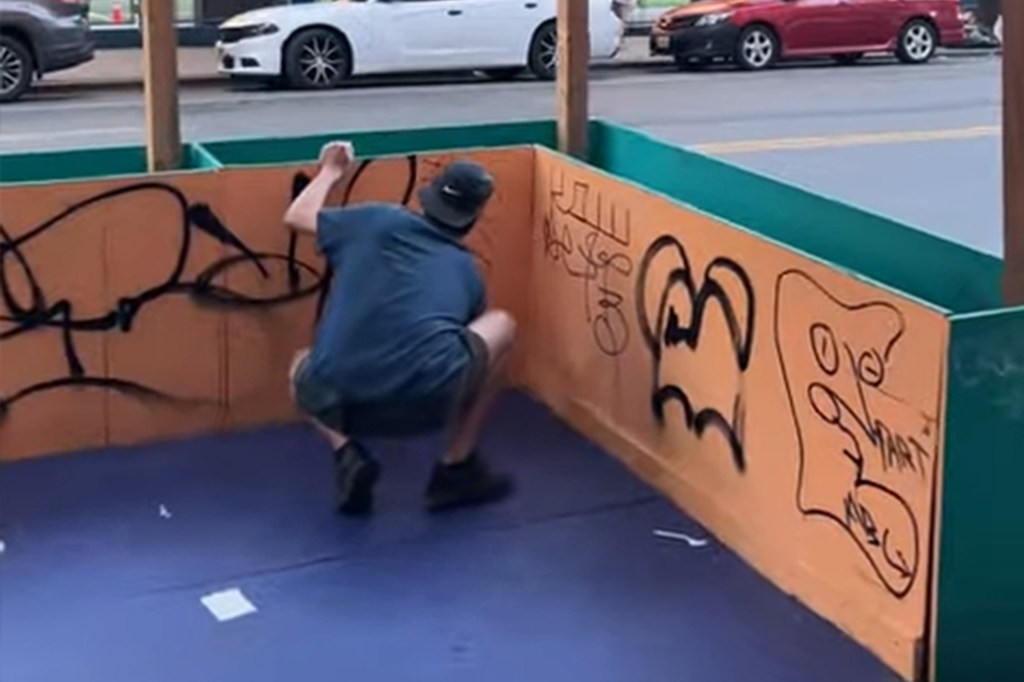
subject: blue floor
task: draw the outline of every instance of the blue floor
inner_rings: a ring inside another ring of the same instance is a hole
[[[385,465],[375,517],[357,522],[332,514],[328,449],[306,428],[293,427],[30,461],[0,467],[0,658],[0,681],[171,682],[291,680],[685,682],[880,682],[898,679],[865,651],[766,582],[712,538],[705,548],[653,537],[655,527],[706,537],[705,531],[527,398],[511,394],[500,405],[483,444],[491,459],[518,475],[520,493],[498,506],[434,517],[424,514],[419,502],[438,442],[374,443]],[[200,596],[232,587],[240,588],[259,612],[236,620],[218,623],[200,603]]]

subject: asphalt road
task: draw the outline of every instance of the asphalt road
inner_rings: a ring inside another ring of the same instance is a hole
[[[597,70],[591,76],[593,114],[635,127],[677,143],[691,145],[745,166],[917,225],[987,252],[1001,253],[1000,62],[996,57],[946,57],[926,66],[908,67],[880,60],[853,67],[815,66],[788,67],[761,74],[720,71],[681,74],[668,65]],[[183,133],[187,139],[201,140],[541,118],[554,116],[554,85],[527,80],[505,83],[451,76],[433,81],[398,79],[363,83],[325,94],[231,89],[227,87],[191,89],[182,93]],[[45,93],[0,110],[0,153],[102,145],[140,144],[144,138],[141,93],[130,91],[57,91]]]

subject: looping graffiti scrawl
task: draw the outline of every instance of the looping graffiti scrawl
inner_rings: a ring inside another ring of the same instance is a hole
[[[105,388],[145,398],[179,399],[153,386],[143,384],[126,377],[106,376],[84,365],[75,341],[80,334],[111,333],[130,333],[137,317],[146,308],[167,296],[188,296],[198,304],[210,306],[259,307],[285,304],[314,294],[324,283],[319,269],[296,258],[296,241],[291,239],[287,254],[255,252],[204,203],[190,204],[183,192],[167,183],[143,182],[122,187],[87,198],[15,238],[0,225],[0,295],[6,311],[0,318],[0,342],[33,332],[51,331],[60,334],[67,374],[46,378],[0,397],[0,416],[4,415],[18,402],[32,395],[60,388],[86,386]],[[170,272],[153,272],[153,283],[145,289],[118,297],[104,314],[86,316],[79,314],[75,302],[68,298],[52,300],[41,284],[38,270],[26,253],[36,240],[59,236],[72,216],[86,208],[143,194],[157,194],[169,198],[179,228],[178,252]],[[233,268],[254,267],[264,280],[272,277],[269,265],[275,262],[286,263],[289,280],[286,286],[270,289],[271,293],[257,296],[231,288],[224,283]],[[193,278],[186,278],[184,274],[195,240],[200,234],[210,238],[236,252],[210,263]],[[17,294],[13,280],[17,274],[24,284],[21,298]]]
[[[664,422],[666,405],[673,402],[682,408],[687,428],[700,438],[709,430],[718,432],[726,441],[735,467],[741,472],[746,470],[746,462],[743,435],[744,405],[739,379],[749,366],[753,350],[755,323],[755,292],[749,276],[737,262],[725,257],[717,257],[708,264],[698,285],[686,250],[681,242],[671,235],[662,235],[649,246],[639,266],[635,297],[641,332],[653,360],[651,408],[659,422]],[[695,355],[718,356],[726,348],[731,359],[732,383],[727,375],[715,379],[720,386],[735,386],[730,400],[719,396],[715,404],[704,405],[692,396],[702,388],[685,387],[686,377],[671,365],[681,357],[675,354],[669,362],[669,354],[682,348]],[[702,344],[702,334],[711,302],[715,302],[724,320],[727,338],[720,334]]]
[[[315,320],[319,317],[333,275],[326,266],[307,263],[297,257],[298,237],[291,232],[285,253],[255,251],[205,203],[191,203],[183,191],[170,184],[158,182],[138,182],[88,197],[14,237],[4,225],[0,226],[0,343],[31,333],[59,333],[65,368],[55,375],[44,377],[0,396],[0,420],[18,403],[30,396],[61,389],[87,387],[106,389],[145,399],[180,402],[196,402],[128,377],[112,376],[84,362],[77,343],[82,334],[131,333],[139,314],[165,297],[186,296],[202,307],[216,306],[255,310],[292,303],[313,296],[319,296]],[[83,211],[143,196],[164,198],[177,234],[177,254],[168,271],[153,271],[151,283],[142,289],[126,293],[111,301],[107,310],[98,314],[81,314],[81,305],[71,297],[54,298],[44,288],[40,263],[33,263],[31,249],[43,240],[61,238],[78,223],[71,220]],[[418,182],[422,181],[419,157],[408,154],[401,163],[404,168],[395,197],[373,197],[409,205]],[[230,250],[229,254],[208,264],[192,277],[184,275],[198,239],[209,238]],[[258,295],[228,285],[232,272],[251,267],[266,284]],[[360,192],[361,182],[376,160],[362,160],[345,189],[341,204],[348,205]],[[304,172],[294,174],[289,197],[295,198],[311,180]]]
[[[895,352],[907,331],[903,314],[889,302],[875,301],[856,304],[845,303],[804,272],[790,269],[779,276],[776,286],[775,338],[783,377],[799,441],[799,459],[796,506],[805,517],[827,519],[848,533],[879,579],[894,597],[903,598],[911,591],[918,576],[921,556],[919,524],[913,509],[897,489],[909,485],[930,486],[938,431],[938,420],[911,407],[891,390]]]
[[[566,180],[564,173],[554,173],[550,181],[546,214],[543,221],[544,255],[551,260],[560,263],[568,277],[583,281],[583,314],[592,331],[595,344],[605,355],[616,356],[626,351],[630,338],[630,327],[623,309],[625,297],[622,291],[633,271],[633,262],[626,251],[631,243],[631,214],[629,208],[608,201],[583,180]]]

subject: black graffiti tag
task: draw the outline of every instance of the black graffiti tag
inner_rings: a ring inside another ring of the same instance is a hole
[[[883,403],[903,404],[887,390],[895,351],[907,328],[900,310],[884,300],[855,304],[842,302],[807,273],[792,269],[779,275],[776,286],[775,342],[799,443],[799,463],[795,505],[805,517],[827,519],[847,531],[891,595],[903,599],[913,587],[919,570],[920,534],[914,510],[899,492],[868,472],[870,455],[877,459],[876,474],[914,474],[926,480],[934,455],[921,439],[935,438],[937,420],[902,409],[900,414],[918,424],[916,433],[890,425],[877,412],[875,405]]]
[[[716,301],[728,326],[730,349],[736,361],[736,370],[740,375],[748,369],[753,349],[755,322],[755,292],[749,276],[737,262],[725,257],[717,257],[707,266],[698,287],[685,247],[674,236],[664,235],[655,240],[648,248],[639,266],[635,297],[642,335],[653,359],[651,408],[656,418],[663,423],[666,404],[673,401],[682,407],[687,428],[701,438],[709,429],[719,432],[727,441],[733,462],[739,471],[745,471],[746,463],[743,436],[744,410],[742,393],[737,392],[728,416],[722,406],[695,406],[688,390],[678,383],[662,381],[666,350],[681,346],[697,352],[708,305]],[[689,317],[682,320],[671,300],[673,295],[682,295],[689,306]],[[652,281],[651,271],[656,261],[664,259],[672,265],[660,279]],[[735,300],[724,283],[729,280],[736,284],[740,293]]]
[[[0,334],[0,342],[39,330],[57,330],[61,336],[67,374],[42,380],[0,397],[0,415],[5,414],[17,402],[31,395],[65,387],[86,386],[110,389],[144,398],[176,399],[169,394],[126,377],[103,376],[90,371],[82,361],[76,342],[78,335],[92,333],[130,333],[137,316],[146,308],[164,297],[187,296],[204,306],[263,307],[285,304],[314,294],[323,284],[321,273],[313,266],[297,259],[294,239],[290,242],[287,254],[257,252],[249,248],[205,203],[190,204],[183,192],[167,183],[141,182],[98,194],[73,205],[52,218],[14,238],[0,225],[0,297],[7,311],[0,319],[5,323]],[[73,301],[67,298],[51,300],[40,284],[38,273],[24,251],[33,241],[63,230],[78,211],[142,194],[156,194],[168,197],[175,209],[179,235],[177,255],[170,270],[164,273],[155,272],[152,284],[134,293],[118,298],[105,313],[97,315],[80,316]],[[223,284],[229,272],[235,268],[253,267],[264,280],[272,277],[268,265],[276,261],[285,262],[290,281],[287,286],[262,296],[249,294]],[[235,253],[215,261],[191,278],[184,277],[185,267],[197,234],[202,234],[232,249]],[[16,272],[26,284],[27,298],[21,299],[16,295],[11,278]]]
[[[617,287],[633,273],[633,262],[623,248],[630,246],[631,232],[629,211],[606,202],[599,193],[592,193],[589,185],[582,181],[572,181],[570,190],[566,188],[564,175],[558,175],[549,189],[549,202],[542,229],[545,257],[561,264],[567,275],[583,282],[583,297],[584,315],[591,328],[595,344],[606,355],[617,356],[628,348],[630,327],[623,309],[625,298]]]

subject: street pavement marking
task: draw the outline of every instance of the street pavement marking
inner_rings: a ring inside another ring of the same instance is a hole
[[[774,151],[799,150],[877,145],[971,139],[998,136],[1001,132],[1001,126],[976,126],[964,128],[914,131],[899,131],[880,133],[844,134],[820,136],[739,141],[690,145],[691,149],[708,155],[722,155],[743,154]]]
[[[707,155],[724,156],[780,151],[793,151],[879,145],[975,139],[993,137],[1001,135],[1001,126],[975,126],[962,128],[913,131],[898,131],[879,133],[841,134],[819,136],[736,141],[685,145],[690,149]],[[58,131],[37,131],[11,134],[0,132],[0,142],[22,142],[40,139],[92,137],[142,132],[139,127],[112,127]]]

